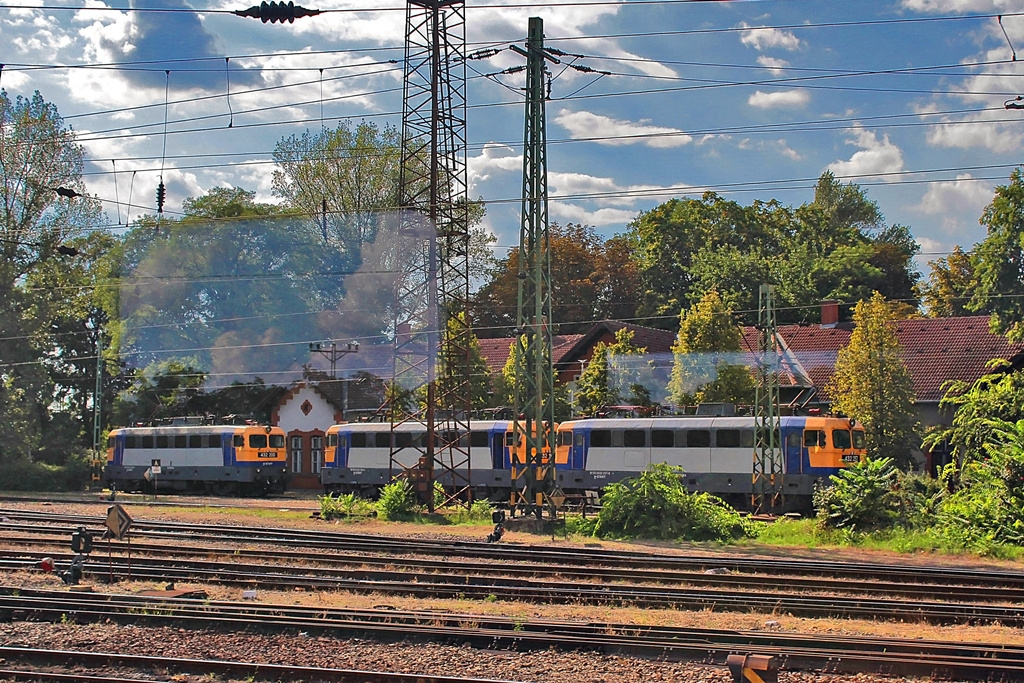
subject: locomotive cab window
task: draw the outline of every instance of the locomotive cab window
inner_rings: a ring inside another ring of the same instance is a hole
[[[269,446],[272,448],[284,448],[285,442],[284,436],[279,434],[270,434],[269,437]]]
[[[244,440],[244,436],[240,434],[233,436],[232,443],[234,447],[244,447],[245,443]]]
[[[249,448],[266,448],[268,443],[267,435],[263,434],[249,434]]]
[[[866,446],[865,438],[865,434],[863,430],[853,430],[852,434],[853,442],[853,447],[857,449],[864,449]]]
[[[109,448],[113,448],[115,443],[115,438],[113,437],[108,437],[107,442],[107,447]]]
[[[332,433],[327,436],[327,443],[328,447],[338,447],[338,436],[336,433]]]
[[[804,447],[811,448],[816,447],[820,447],[822,448],[826,446],[826,436],[824,430],[804,430]]]
[[[838,449],[847,449],[851,448],[851,441],[850,432],[846,430],[832,430],[832,438],[834,447]]]
[[[591,447],[610,447],[612,444],[612,432],[609,430],[593,430],[591,433],[590,443]]]
[[[559,445],[568,446],[573,445],[573,433],[570,431],[564,431],[559,433]]]
[[[652,429],[651,434],[651,446],[655,448],[669,448],[673,447],[674,441],[674,434],[672,430],[656,429]]]

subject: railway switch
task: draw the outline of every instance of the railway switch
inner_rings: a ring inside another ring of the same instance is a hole
[[[778,683],[778,663],[773,656],[747,654],[749,655],[728,655],[727,663],[735,683]]]

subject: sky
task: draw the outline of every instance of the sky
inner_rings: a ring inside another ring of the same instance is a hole
[[[1024,51],[1024,4],[1007,0],[903,0],[860,2],[817,0],[557,2],[512,4],[512,0],[472,0],[466,7],[468,51],[501,47],[493,57],[468,62],[467,160],[470,196],[487,202],[485,224],[497,237],[498,248],[518,243],[524,121],[523,74],[500,74],[523,60],[507,46],[524,43],[529,16],[543,18],[546,44],[573,55],[550,67],[552,80],[546,106],[551,220],[590,224],[605,238],[624,231],[631,220],[669,198],[713,191],[743,204],[774,199],[793,207],[811,200],[814,182],[824,170],[861,185],[889,222],[907,225],[921,246],[920,266],[960,245],[968,249],[986,235],[978,220],[998,184],[1005,183],[1020,158],[1024,110],[1005,109],[1003,103],[1024,93],[1016,49]],[[280,139],[348,120],[400,126],[404,5],[394,0],[300,0],[304,7],[333,11],[287,24],[266,24],[222,11],[248,8],[249,0],[4,0],[0,5],[0,85],[11,97],[39,91],[77,132],[86,152],[86,185],[103,203],[111,227],[155,210],[154,192],[162,172],[167,188],[167,214],[180,210],[182,200],[218,186],[242,186],[273,202],[271,153]],[[608,73],[581,73],[565,63]]]

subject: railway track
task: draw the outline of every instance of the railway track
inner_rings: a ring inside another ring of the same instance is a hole
[[[726,570],[732,573],[765,574],[788,576],[827,577],[848,580],[899,583],[924,583],[935,586],[969,586],[1024,590],[1024,572],[986,569],[981,570],[944,566],[921,566],[735,556],[724,554],[698,556],[632,552],[587,548],[571,548],[523,544],[491,544],[483,542],[454,541],[252,526],[194,524],[136,519],[132,524],[132,539],[162,539],[167,541],[228,542],[252,546],[263,545],[335,552],[342,551],[392,557],[416,555],[519,563],[541,562],[560,567],[596,567],[653,570],[687,571]],[[105,516],[53,514],[0,508],[0,531],[15,530],[54,534],[67,538],[80,524],[102,535]]]
[[[804,670],[846,673],[883,673],[972,680],[1024,680],[1024,647],[914,640],[699,629],[543,620],[517,620],[492,616],[385,610],[349,610],[102,594],[85,594],[0,587],[0,619],[87,623],[104,622],[223,631],[244,629],[257,632],[298,632],[337,638],[371,638],[388,642],[438,642],[468,644],[481,649],[523,650],[587,650],[601,653],[656,658],[665,661],[695,661],[722,666],[730,653],[754,653],[776,657],[783,670]]]
[[[386,672],[277,665],[261,663],[140,656],[126,654],[0,647],[0,679],[39,681],[98,683],[164,683],[173,673],[209,677],[219,676],[251,681],[297,682],[302,681],[319,681],[335,683],[503,683],[495,679],[472,678]],[[137,674],[152,675],[152,672],[160,672],[159,678],[140,678]],[[112,669],[117,671],[132,670],[133,675],[107,673]],[[67,671],[42,671],[41,667],[51,668],[60,667]],[[12,668],[15,663],[26,668]]]

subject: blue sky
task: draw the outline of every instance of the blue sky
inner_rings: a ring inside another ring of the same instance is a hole
[[[775,198],[792,206],[810,200],[813,182],[824,169],[863,185],[890,223],[907,224],[923,248],[922,262],[985,237],[977,218],[1020,158],[1023,110],[1004,110],[1004,101],[1024,93],[1021,65],[1012,59],[1012,50],[1024,48],[1023,4],[1002,0],[895,0],[891,2],[782,1],[553,3],[511,8],[490,0],[467,4],[469,50],[524,41],[529,16],[543,17],[547,44],[579,55],[576,63],[612,73],[599,78],[555,65],[548,114],[550,212],[552,220],[589,223],[606,236],[621,232],[633,217],[672,196],[696,196],[708,188],[742,203]],[[346,118],[400,124],[401,65],[405,7],[394,0],[301,0],[305,7],[337,11],[279,26],[206,10],[245,9],[253,0],[134,0],[130,2],[7,0],[0,7],[0,84],[11,96],[39,90],[79,133],[87,154],[87,187],[104,200],[110,223],[125,222],[130,195],[133,217],[152,208],[161,166],[168,186],[168,211],[214,186],[240,185],[273,202],[271,152],[280,138],[320,127],[321,107],[329,127]],[[522,74],[487,77],[522,61],[505,49],[488,60],[472,62],[468,87],[469,193],[490,203],[486,223],[503,246],[517,243],[523,125]],[[156,7],[195,11],[148,13],[129,10]],[[163,136],[165,88],[169,135]]]

